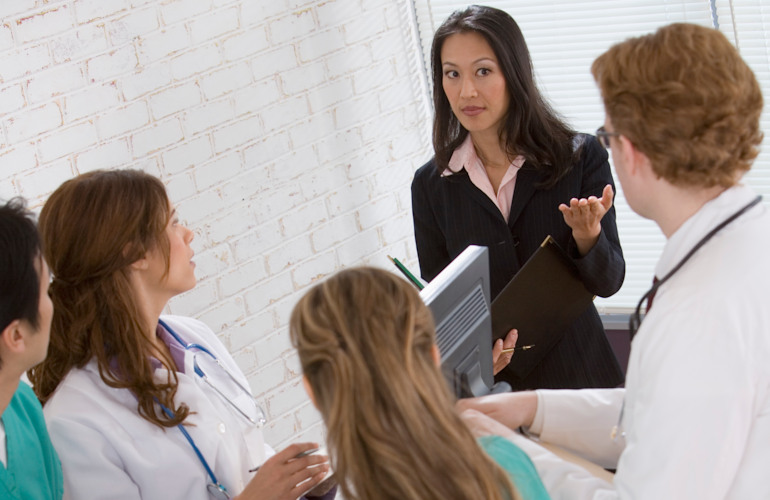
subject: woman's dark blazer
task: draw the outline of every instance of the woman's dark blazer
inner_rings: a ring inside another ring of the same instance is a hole
[[[551,188],[538,187],[543,178],[542,174],[526,162],[518,172],[508,224],[493,202],[473,184],[465,170],[445,177],[440,176],[433,159],[418,169],[412,183],[412,206],[416,243],[422,278],[430,281],[470,244],[489,247],[491,293],[493,299],[540,245],[547,235],[551,235],[571,256],[586,287],[597,296],[606,297],[616,293],[624,282],[625,266],[616,226],[614,205],[601,220],[602,231],[596,244],[586,256],[580,257],[570,229],[558,208],[559,203],[568,203],[571,198],[600,196],[605,185],[614,184],[609,165],[607,152],[593,136],[578,134],[575,139],[576,148],[580,148],[579,159],[569,172]],[[623,373],[609,344],[596,308],[592,305],[572,325],[553,349],[524,380],[505,368],[495,379],[510,382],[514,389],[606,387],[614,387],[623,382]],[[526,355],[526,351],[516,353],[511,363],[516,363],[516,357]]]

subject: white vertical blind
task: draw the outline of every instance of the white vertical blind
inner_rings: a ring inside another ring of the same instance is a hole
[[[604,113],[599,93],[590,73],[590,67],[594,59],[614,44],[627,38],[652,32],[661,26],[676,22],[687,22],[712,27],[714,23],[711,0],[680,1],[672,0],[613,0],[575,1],[488,0],[483,4],[505,10],[516,20],[522,30],[532,57],[538,86],[554,107],[578,131],[592,133],[603,123]],[[607,299],[598,298],[596,304],[602,312],[624,312],[633,307],[650,285],[656,263],[665,240],[657,226],[632,212],[624,199],[620,185],[616,182],[619,191],[616,200],[618,228],[625,257],[627,273],[624,285],[616,295]],[[770,7],[762,7],[760,0],[716,0],[717,22],[720,28],[726,25],[736,26],[741,54],[751,63],[766,89],[770,80],[768,65],[767,29],[770,25]],[[448,0],[414,0],[427,75],[430,75],[430,46],[435,29],[455,10],[467,6],[467,2]],[[770,160],[766,152],[755,165],[747,180],[770,200]],[[737,12],[734,23],[730,14],[730,3]],[[763,129],[768,124],[766,111]],[[728,33],[728,37],[735,41],[735,36]]]

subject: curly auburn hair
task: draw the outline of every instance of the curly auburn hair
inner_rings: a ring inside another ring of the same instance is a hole
[[[717,30],[692,24],[676,23],[658,29],[655,33],[630,39],[615,45],[594,61],[591,70],[601,90],[606,112],[616,131],[626,137],[649,158],[656,174],[674,185],[708,187],[734,185],[751,166],[763,137],[758,124],[764,101],[756,77],[731,43]]]

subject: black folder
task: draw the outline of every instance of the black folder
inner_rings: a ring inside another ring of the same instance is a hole
[[[559,340],[565,331],[592,303],[594,295],[585,288],[572,261],[549,234],[531,257],[494,300],[491,306],[493,339],[502,338],[514,327],[518,330],[517,346],[534,346],[525,350],[517,349],[506,371],[522,378],[526,377]]]

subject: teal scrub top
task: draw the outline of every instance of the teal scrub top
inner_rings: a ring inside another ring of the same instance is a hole
[[[12,500],[61,500],[63,493],[63,480],[60,461],[51,443],[42,412],[42,408],[33,391],[26,383],[20,381],[19,386],[2,416],[6,437],[7,462],[5,466],[0,462],[0,498]]]
[[[507,472],[511,481],[524,500],[550,500],[550,497],[534,465],[528,455],[511,441],[499,436],[485,436],[478,439],[479,443],[489,456]]]

